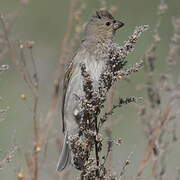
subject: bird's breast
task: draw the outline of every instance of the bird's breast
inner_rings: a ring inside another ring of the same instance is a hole
[[[82,63],[84,63],[86,67],[87,72],[89,73],[93,81],[97,81],[95,82],[99,81],[100,76],[105,66],[105,60],[101,58],[98,58],[94,55],[90,55],[88,52],[87,55],[82,59]]]

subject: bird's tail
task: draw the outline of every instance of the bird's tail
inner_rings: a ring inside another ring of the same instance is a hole
[[[61,171],[65,169],[67,166],[71,164],[71,152],[70,148],[68,144],[68,137],[66,132],[64,140],[63,147],[58,163],[57,167],[57,171]]]

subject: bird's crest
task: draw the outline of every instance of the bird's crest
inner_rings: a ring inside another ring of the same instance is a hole
[[[107,10],[100,10],[96,11],[96,17],[100,19],[105,18],[114,19],[111,13]]]

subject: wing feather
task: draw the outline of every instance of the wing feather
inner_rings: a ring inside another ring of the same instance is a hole
[[[66,67],[64,78],[63,85],[63,89],[62,104],[62,129],[64,133],[65,131],[65,127],[66,129],[65,125],[64,116],[64,112],[65,104],[66,94],[69,82],[73,73],[73,68],[74,70],[73,65],[74,67],[73,62],[74,61],[71,61],[67,68]]]

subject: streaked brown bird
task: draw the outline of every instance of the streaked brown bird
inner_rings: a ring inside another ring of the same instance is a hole
[[[68,138],[75,135],[79,134],[79,125],[78,114],[80,111],[80,106],[77,100],[77,96],[82,97],[82,99],[84,95],[83,88],[83,78],[81,74],[81,69],[80,65],[81,63],[85,64],[86,68],[92,79],[94,88],[98,88],[98,82],[101,72],[104,70],[107,60],[102,52],[104,43],[113,41],[116,30],[120,28],[125,24],[118,20],[113,17],[109,11],[105,10],[96,11],[96,15],[93,15],[88,24],[86,25],[84,38],[81,43],[79,49],[74,56],[65,73],[64,84],[64,88],[62,108],[63,132],[65,136],[62,150],[58,164],[57,169],[58,171],[62,171],[64,169],[71,163],[76,169],[81,169],[83,161],[80,163],[75,161],[73,157],[74,155],[71,150],[71,147]]]

